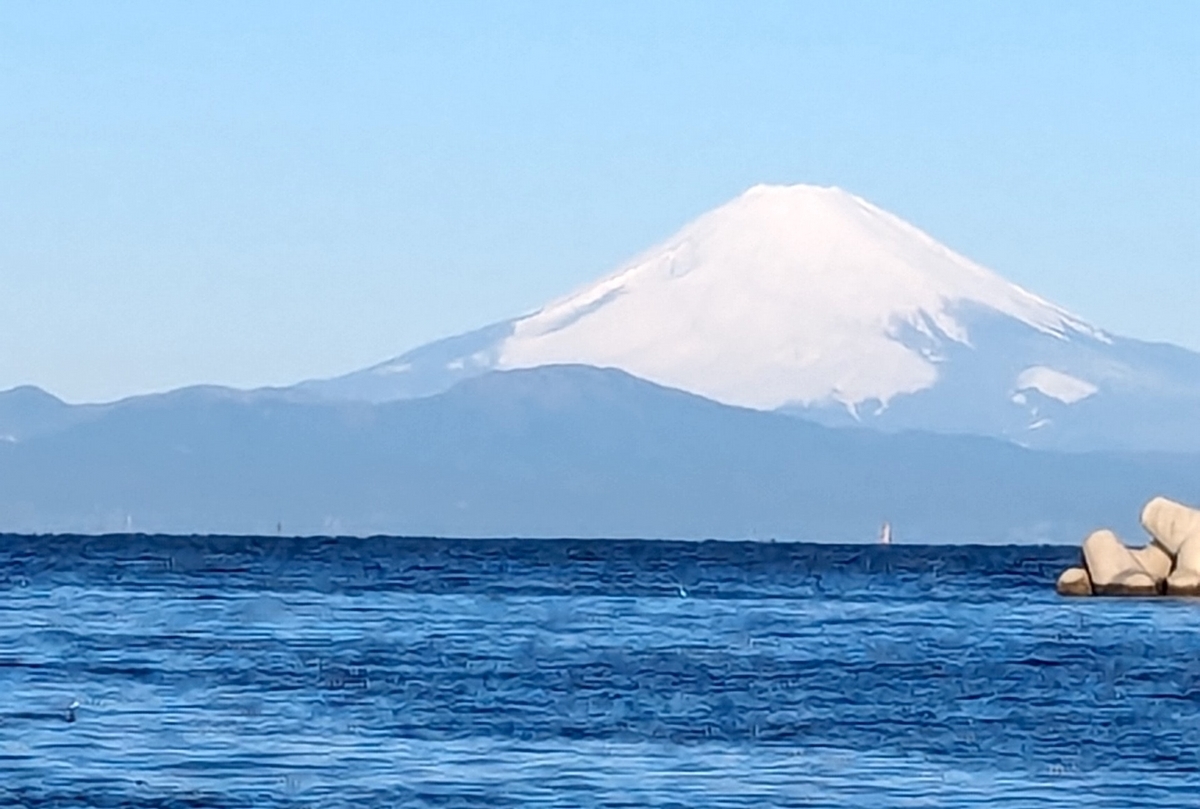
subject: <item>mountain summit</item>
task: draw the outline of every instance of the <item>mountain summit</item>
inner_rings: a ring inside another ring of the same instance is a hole
[[[860,198],[839,189],[804,186],[758,186],[690,224],[673,237],[611,275],[515,323],[513,335],[501,346],[498,365],[509,368],[568,362],[617,367],[660,384],[695,392],[725,403],[764,409],[835,402],[854,408],[867,400],[887,404],[896,396],[928,389],[938,381],[937,353],[905,339],[910,333],[969,346],[971,332],[956,313],[970,306],[1012,318],[1040,332],[1060,338],[1072,333],[1099,335],[1089,325],[947,249],[916,228]]]
[[[1059,448],[1200,449],[1200,356],[1179,349],[1114,337],[947,248],[917,228],[861,198],[835,187],[759,185],[712,211],[607,276],[526,316],[426,346],[374,367],[335,379],[303,383],[298,389],[324,398],[386,401],[441,392],[459,380],[485,372],[566,363],[619,368],[641,378],[725,403],[763,410],[782,410],[828,424],[862,424],[887,429],[921,429],[1002,437],[1024,445]]]

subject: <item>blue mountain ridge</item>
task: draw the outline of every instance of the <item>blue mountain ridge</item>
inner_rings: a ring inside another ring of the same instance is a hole
[[[113,532],[347,534],[562,537],[739,538],[870,542],[887,519],[900,542],[1075,543],[1091,528],[1109,524],[1132,535],[1141,502],[1159,493],[1187,500],[1200,490],[1200,458],[1190,454],[1034,451],[991,438],[826,427],[782,414],[732,407],[644,381],[617,370],[577,366],[546,366],[470,377],[435,395],[383,403],[308,400],[292,391],[243,392],[209,386],[103,404],[74,407],[23,388],[0,395],[0,444],[0,530],[12,532]]]

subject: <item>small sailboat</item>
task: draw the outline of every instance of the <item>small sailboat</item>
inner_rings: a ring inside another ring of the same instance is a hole
[[[892,530],[889,522],[884,522],[882,526],[879,539],[879,543],[882,545],[888,545],[892,544]]]

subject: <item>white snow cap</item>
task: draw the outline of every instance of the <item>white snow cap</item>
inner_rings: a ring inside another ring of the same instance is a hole
[[[1017,392],[1032,389],[1066,404],[1074,404],[1091,396],[1098,391],[1098,387],[1089,382],[1045,366],[1034,366],[1024,370],[1017,378]]]
[[[886,404],[894,396],[926,389],[937,381],[936,355],[907,347],[897,337],[906,327],[925,334],[934,346],[946,339],[970,346],[968,331],[951,313],[958,304],[976,304],[1062,338],[1075,331],[1104,339],[1102,334],[1081,320],[947,248],[899,218],[840,188],[759,185],[694,221],[672,237],[612,274],[520,320],[500,351],[500,368],[518,368],[565,362],[617,367],[643,378],[728,403],[762,409],[835,400],[849,407],[875,398]]]

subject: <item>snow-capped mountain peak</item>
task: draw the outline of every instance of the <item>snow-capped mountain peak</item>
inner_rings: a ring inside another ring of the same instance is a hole
[[[1114,337],[946,247],[911,224],[857,196],[837,188],[759,185],[683,227],[679,232],[605,276],[531,314],[423,346],[381,364],[339,378],[301,383],[295,391],[307,397],[385,401],[429,395],[488,371],[565,364],[619,368],[638,377],[729,404],[787,412],[827,424],[988,435],[1043,448],[1200,449],[1200,355],[1179,348]]]
[[[513,368],[568,362],[617,367],[661,384],[697,392],[723,402],[761,409],[835,401],[851,406],[872,399],[885,404],[895,396],[926,389],[938,381],[937,346],[947,340],[969,346],[971,332],[956,313],[971,305],[1002,313],[1044,333],[1062,337],[1074,332],[1096,336],[1099,332],[1077,318],[944,247],[923,232],[861,198],[837,188],[759,185],[707,214],[610,275],[518,321],[499,352],[498,367]],[[934,344],[916,348],[903,338],[910,329]]]

